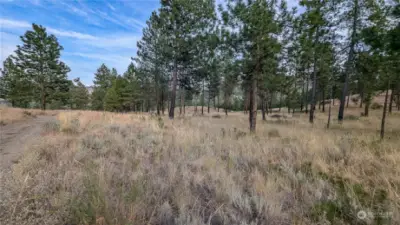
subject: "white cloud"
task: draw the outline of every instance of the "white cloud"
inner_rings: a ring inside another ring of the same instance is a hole
[[[0,18],[0,27],[3,28],[27,28],[31,27],[31,24],[27,22],[23,21],[9,20]]]
[[[137,41],[142,37],[134,34],[119,34],[121,35],[116,35],[105,37],[99,38],[95,41],[85,41],[85,44],[95,47],[104,48],[120,48],[129,50],[136,49],[136,45]]]
[[[51,28],[47,28],[47,29],[49,32],[59,36],[75,38],[79,39],[92,40],[97,40],[98,38],[94,36],[87,34],[85,34],[77,32],[71,31],[67,31],[59,30]]]
[[[107,5],[111,10],[115,11],[116,10],[115,7],[114,8],[111,4],[107,3]]]
[[[86,53],[74,52],[67,52],[64,54],[69,55],[78,56],[86,58],[94,59],[99,60],[106,62],[114,62],[118,63],[122,61],[128,61],[131,59],[128,57],[122,57],[124,56],[113,54],[115,55],[105,54]]]
[[[97,37],[87,34],[71,31],[59,30],[50,27],[46,29],[50,32],[58,36],[74,38],[79,39],[94,40],[98,39]],[[25,21],[10,20],[6,19],[1,19],[0,17],[0,27],[3,28],[31,28],[31,24]]]

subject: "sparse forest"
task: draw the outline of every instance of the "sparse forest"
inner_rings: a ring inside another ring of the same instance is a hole
[[[152,13],[143,30],[143,37],[137,44],[137,55],[122,75],[103,64],[96,71],[93,82],[93,93],[89,95],[78,78],[73,81],[67,80],[68,66],[59,60],[62,48],[54,35],[49,35],[42,26],[35,25],[21,37],[22,44],[4,63],[1,79],[1,97],[7,99],[14,107],[50,109],[86,109],[125,112],[131,111],[154,112],[158,115],[167,113],[172,120],[175,116],[175,109],[179,107],[179,115],[185,114],[185,106],[193,106],[198,114],[210,113],[210,107],[224,110],[227,116],[231,110],[248,112],[250,131],[255,132],[257,112],[261,112],[263,120],[268,112],[275,108],[286,108],[290,113],[309,113],[309,122],[313,123],[316,110],[325,111],[329,104],[339,104],[338,121],[342,122],[350,100],[365,109],[361,116],[368,116],[372,98],[379,93],[389,93],[383,105],[382,137],[386,114],[400,109],[399,44],[399,4],[376,0],[324,1],[300,1],[300,8],[289,9],[285,1],[229,1],[217,6],[215,1],[170,0],[161,2],[160,8]]]

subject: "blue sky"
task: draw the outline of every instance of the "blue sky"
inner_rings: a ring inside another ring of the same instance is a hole
[[[160,7],[159,0],[0,0],[0,62],[2,68],[2,61],[16,50],[16,45],[21,44],[19,36],[23,35],[27,29],[31,29],[31,24],[35,23],[45,26],[49,33],[55,34],[64,49],[61,59],[72,69],[69,75],[70,80],[79,76],[85,85],[91,85],[96,70],[103,62],[110,68],[115,67],[120,74],[124,72],[131,61],[131,57],[136,56],[136,43],[141,37],[143,28],[152,11]],[[297,5],[295,0],[289,0],[289,6]],[[223,0],[216,0],[217,4],[224,2]]]
[[[16,45],[21,43],[19,38],[26,30],[31,29],[31,24],[36,23],[45,26],[49,33],[55,34],[64,49],[61,59],[71,68],[69,78],[79,77],[87,85],[91,85],[95,71],[103,62],[109,67],[115,67],[119,73],[123,73],[130,62],[130,57],[137,55],[136,42],[141,36],[142,30],[151,13],[159,7],[159,0],[123,0],[119,1],[95,0],[0,0],[0,32],[1,62],[16,49]]]

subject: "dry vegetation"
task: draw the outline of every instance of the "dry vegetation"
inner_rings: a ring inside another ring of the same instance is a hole
[[[37,117],[39,115],[56,115],[57,111],[52,110],[48,111],[38,110],[40,109],[23,109],[0,106],[0,126],[23,121]]]
[[[57,116],[59,121],[46,124],[46,136],[31,145],[18,164],[14,165],[10,174],[3,174],[4,181],[0,187],[0,224],[183,224],[397,224],[400,220],[399,210],[400,164],[400,114],[396,113],[390,116],[387,122],[387,139],[381,143],[378,138],[380,111],[372,111],[370,118],[360,118],[358,110],[353,108],[342,126],[332,122],[332,129],[325,130],[326,115],[318,114],[314,127],[308,124],[306,115],[279,120],[270,118],[265,122],[259,120],[256,135],[248,135],[248,118],[241,113],[231,113],[227,118],[221,112],[220,116],[189,116],[170,120],[142,114],[119,114],[96,112],[62,112]],[[356,218],[359,210],[374,212],[375,217],[362,220]]]

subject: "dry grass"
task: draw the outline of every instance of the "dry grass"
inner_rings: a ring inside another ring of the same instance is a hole
[[[23,109],[15,108],[0,106],[0,126],[23,121],[36,117],[39,115],[56,115],[58,111],[50,110],[44,111],[36,109]]]
[[[32,145],[10,174],[3,174],[4,181],[0,190],[0,224],[183,224],[397,224],[400,220],[399,210],[400,164],[400,113],[388,117],[388,133],[395,137],[382,142],[378,141],[377,130],[380,112],[371,111],[371,117],[346,120],[342,126],[333,121],[331,130],[324,129],[326,114],[317,114],[316,123],[313,127],[307,123],[306,116],[278,120],[269,117],[267,121],[259,121],[256,135],[248,135],[248,118],[241,113],[232,113],[227,117],[214,111],[208,116],[188,116],[170,120],[142,114],[117,114],[97,112],[63,112],[59,114],[57,124],[48,124],[48,134]],[[359,210],[371,212],[376,216],[361,220],[356,217]],[[349,114],[360,115],[355,109]]]

